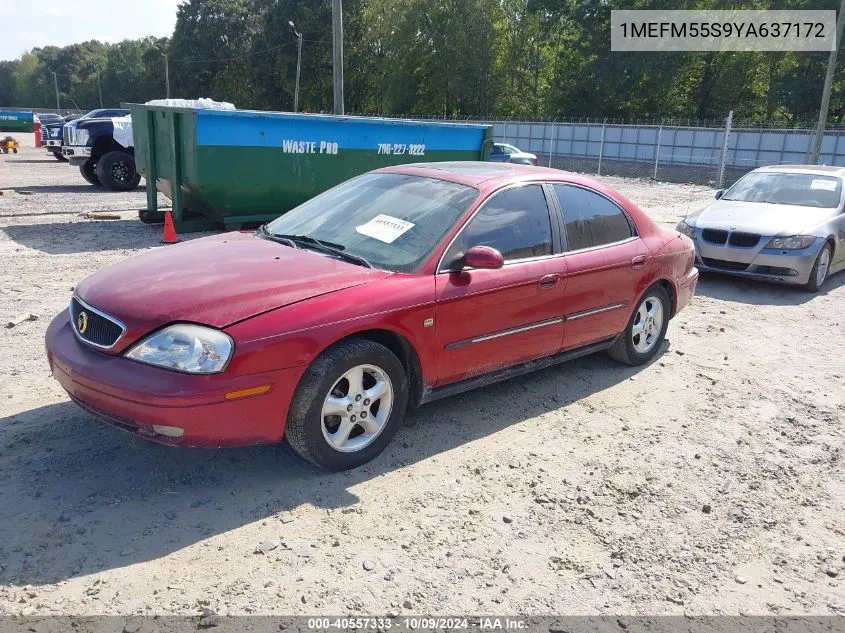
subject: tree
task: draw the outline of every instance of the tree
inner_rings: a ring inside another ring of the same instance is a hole
[[[251,107],[254,103],[254,88],[250,81],[250,58],[262,16],[261,3],[254,0],[190,0],[178,7],[175,31],[169,47],[173,96],[187,98],[207,97],[235,102],[239,107]]]
[[[676,118],[723,119],[731,109],[737,118],[762,121],[807,122],[816,119],[827,58],[826,53],[691,52],[622,54],[610,50],[610,15],[615,8],[663,10],[724,7],[724,0],[344,0],[344,75],[347,112],[458,117],[669,119]],[[165,93],[165,54],[169,60],[172,97],[225,99],[242,108],[289,110],[293,107],[297,57],[296,38],[290,20],[303,35],[300,102],[302,111],[327,112],[333,110],[331,0],[187,0],[179,6],[173,38],[128,40],[113,44],[90,41],[63,47],[36,48],[14,61],[0,63],[0,104],[36,107],[55,106],[54,71],[63,106],[85,109],[100,106],[100,88],[106,105],[164,97]],[[842,121],[845,116],[845,62],[840,61],[833,88],[830,121]],[[778,0],[780,9],[837,9],[839,0]],[[739,8],[769,8],[769,0],[741,0]]]
[[[15,105],[15,71],[19,62],[17,61],[0,61],[0,107]]]

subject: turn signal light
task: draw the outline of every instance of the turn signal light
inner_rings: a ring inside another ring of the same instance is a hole
[[[225,394],[225,399],[232,400],[252,396],[265,394],[270,391],[272,385],[265,385],[256,387],[233,391],[229,392]]]

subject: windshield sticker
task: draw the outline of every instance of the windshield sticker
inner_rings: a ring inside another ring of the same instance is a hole
[[[836,180],[826,179],[813,179],[811,183],[811,189],[819,189],[831,191],[835,191],[837,184]]]
[[[388,244],[392,243],[399,237],[415,226],[415,224],[388,215],[380,214],[364,224],[356,227],[357,232]]]

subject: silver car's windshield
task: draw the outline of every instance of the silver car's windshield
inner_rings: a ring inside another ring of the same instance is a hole
[[[775,172],[749,173],[725,192],[721,199],[727,200],[828,208],[836,208],[839,204],[842,187],[841,178],[814,174]]]

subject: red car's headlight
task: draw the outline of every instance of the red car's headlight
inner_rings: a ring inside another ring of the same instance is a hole
[[[234,345],[230,336],[216,329],[190,324],[177,324],[168,327],[149,336],[134,346],[127,352],[125,357],[152,365],[189,373],[204,374],[218,373],[224,370],[233,353]]]

